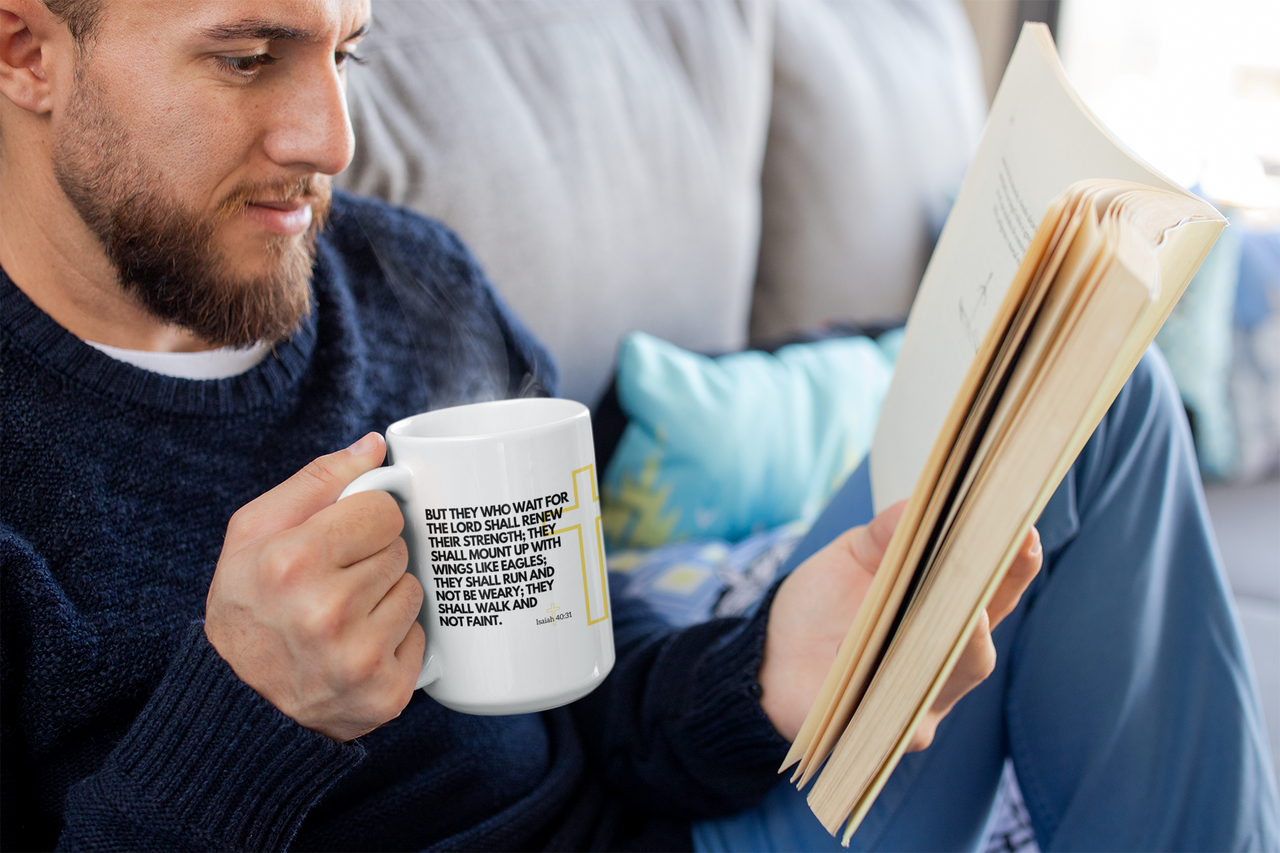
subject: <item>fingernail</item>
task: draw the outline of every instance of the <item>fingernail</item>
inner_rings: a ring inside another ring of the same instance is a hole
[[[1028,556],[1034,557],[1040,555],[1042,549],[1040,535],[1035,527],[1030,530],[1034,536],[1034,541],[1031,548],[1028,552]]]
[[[348,450],[351,454],[359,456],[371,452],[377,448],[379,443],[379,437],[377,433],[373,432],[367,434],[349,447]]]

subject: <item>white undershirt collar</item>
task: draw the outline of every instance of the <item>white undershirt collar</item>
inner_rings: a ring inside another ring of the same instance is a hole
[[[124,349],[90,341],[84,342],[111,357],[148,371],[172,377],[194,380],[212,380],[229,378],[246,372],[261,362],[271,352],[271,346],[263,341],[246,348],[234,348],[230,347],[198,352],[155,352]]]

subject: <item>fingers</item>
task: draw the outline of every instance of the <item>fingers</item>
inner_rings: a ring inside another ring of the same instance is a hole
[[[995,627],[1015,608],[1029,585],[1041,568],[1043,556],[1039,534],[1036,528],[1032,527],[987,608],[991,628]]]
[[[991,635],[991,625],[986,611],[979,614],[979,619],[961,655],[934,702],[913,734],[906,751],[920,751],[929,746],[938,725],[960,699],[992,674],[996,666],[997,654]]]
[[[926,715],[914,731],[906,748],[906,752],[917,752],[928,748],[932,743],[939,720],[930,715]]]
[[[414,577],[406,574],[391,589],[368,619],[363,642],[347,644],[347,664],[341,678],[358,695],[357,704],[366,703],[367,709],[357,718],[335,727],[338,740],[346,740],[365,734],[382,723],[398,717],[412,697],[422,667],[426,636],[416,617],[423,590]]]
[[[996,666],[997,654],[991,635],[991,624],[986,612],[979,614],[979,619],[957,663],[935,702],[933,709],[944,715],[962,697],[992,674]]]
[[[777,730],[785,739],[794,740],[864,599],[906,504],[901,502],[885,510],[867,526],[850,529],[801,564],[783,582],[775,596],[769,614],[763,658],[757,676],[762,689],[759,703]]]
[[[424,660],[426,638],[422,626],[415,620],[410,626],[403,640],[395,651],[395,657],[401,668],[401,677],[406,678],[411,685],[415,685],[421,672]]]
[[[1033,527],[1028,534],[986,610],[979,614],[979,620],[956,664],[933,704],[913,734],[907,746],[907,751],[920,751],[930,745],[939,723],[959,700],[993,673],[998,659],[990,631],[1016,607],[1021,597],[1040,569],[1043,558],[1039,532]]]
[[[331,504],[310,517],[299,529],[317,541],[324,552],[323,558],[324,564],[340,567],[350,567],[378,553],[399,539],[404,524],[403,515],[396,501],[386,492],[375,490],[353,494],[339,503]]]
[[[228,527],[227,542],[236,545],[251,543],[302,524],[319,511],[334,503],[344,488],[359,475],[380,466],[385,456],[385,441],[377,432],[371,432],[347,448],[315,459],[287,480],[243,507],[232,518]]]
[[[373,714],[375,718],[388,721],[399,716],[412,698],[423,664],[425,645],[425,635],[421,626],[415,621],[411,625],[407,634],[397,647],[382,672],[383,677],[371,697],[376,709]],[[352,736],[364,735],[373,729],[367,725],[351,731]]]
[[[390,587],[373,608],[369,615],[370,626],[381,633],[396,638],[397,648],[416,622],[424,597],[424,591],[419,581],[412,574],[402,573],[396,582]]]
[[[402,537],[403,517],[395,500],[382,491],[362,492],[336,503],[338,495],[355,477],[380,465],[386,448],[380,435],[372,432],[347,449],[320,458],[233,516],[206,600],[205,634],[239,677],[300,724],[342,741],[358,736],[398,715],[410,698],[420,670],[425,637],[415,619],[424,596],[420,583],[406,572],[408,553]]]

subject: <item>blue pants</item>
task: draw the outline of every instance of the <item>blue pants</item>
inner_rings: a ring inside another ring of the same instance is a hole
[[[993,633],[999,661],[993,675],[957,704],[940,726],[930,749],[904,757],[851,841],[853,850],[972,850],[981,839],[1006,756],[1010,755],[1042,850],[1280,850],[1280,811],[1256,687],[1207,515],[1189,431],[1166,364],[1155,350],[1147,353],[1052,498],[1037,523],[1045,551],[1044,567],[1015,610]],[[696,850],[839,850],[792,786],[783,781],[757,809],[725,819],[698,823],[693,830]],[[864,464],[834,499],[783,570],[787,571],[846,528],[871,519],[870,486]]]

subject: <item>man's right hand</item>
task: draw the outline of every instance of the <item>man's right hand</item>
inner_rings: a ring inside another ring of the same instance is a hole
[[[395,500],[382,491],[362,492],[336,503],[341,491],[358,476],[381,465],[386,446],[380,436],[372,432],[349,448],[313,461],[288,480],[241,508],[231,519],[207,598],[205,632],[210,642],[240,678],[297,723],[343,742],[362,735],[399,715],[411,697],[422,663],[426,637],[416,619],[424,595],[420,583],[406,571],[408,550],[400,536],[404,521]]]

